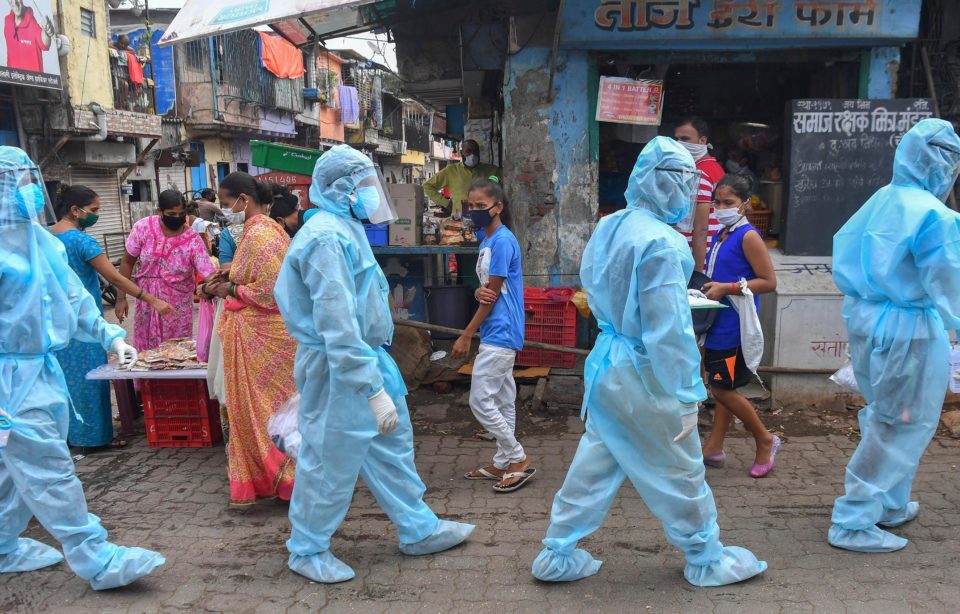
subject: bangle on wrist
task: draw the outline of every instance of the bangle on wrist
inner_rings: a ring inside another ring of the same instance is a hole
[[[137,294],[135,298],[138,300],[141,300],[144,295],[145,291],[142,289],[141,288],[138,294]]]
[[[735,282],[731,282],[731,294],[737,295],[740,294],[740,287],[739,283]]]
[[[231,296],[236,297],[237,284],[235,283],[231,283],[228,292]]]

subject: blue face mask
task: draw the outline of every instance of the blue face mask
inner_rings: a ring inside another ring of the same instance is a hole
[[[15,196],[15,201],[19,212],[24,219],[32,220],[41,214],[45,207],[45,200],[44,193],[40,186],[34,182],[18,189]]]
[[[368,220],[380,209],[380,195],[378,189],[373,186],[367,186],[356,189],[356,200],[351,203],[351,208],[354,214],[362,220]]]
[[[474,210],[467,212],[467,215],[472,222],[475,228],[482,229],[487,227],[492,224],[494,218],[490,212],[491,209]]]

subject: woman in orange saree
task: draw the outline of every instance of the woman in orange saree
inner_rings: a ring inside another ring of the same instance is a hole
[[[228,445],[228,465],[231,505],[254,504],[258,499],[278,497],[288,501],[293,490],[294,462],[274,447],[268,432],[268,420],[296,391],[293,372],[296,343],[288,333],[274,299],[273,292],[283,259],[290,244],[290,238],[281,225],[267,215],[272,198],[272,189],[244,173],[233,173],[221,182],[221,194],[227,186],[234,195],[232,210],[246,213],[243,238],[238,247],[227,279],[209,285],[203,291],[225,298],[224,312],[216,327],[222,342],[224,381],[230,438]]]

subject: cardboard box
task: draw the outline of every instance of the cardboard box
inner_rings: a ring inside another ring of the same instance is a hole
[[[422,235],[422,221],[425,205],[425,199],[422,186],[415,184],[388,184],[388,191],[392,199],[398,215],[397,221],[390,225],[389,236],[389,245],[394,246],[415,246],[420,244]]]

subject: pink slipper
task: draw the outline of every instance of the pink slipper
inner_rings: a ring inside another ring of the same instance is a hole
[[[769,462],[764,464],[754,464],[749,472],[752,478],[762,478],[768,475],[773,470],[775,463],[775,458],[782,442],[778,436],[774,435],[773,439],[774,439]]]

